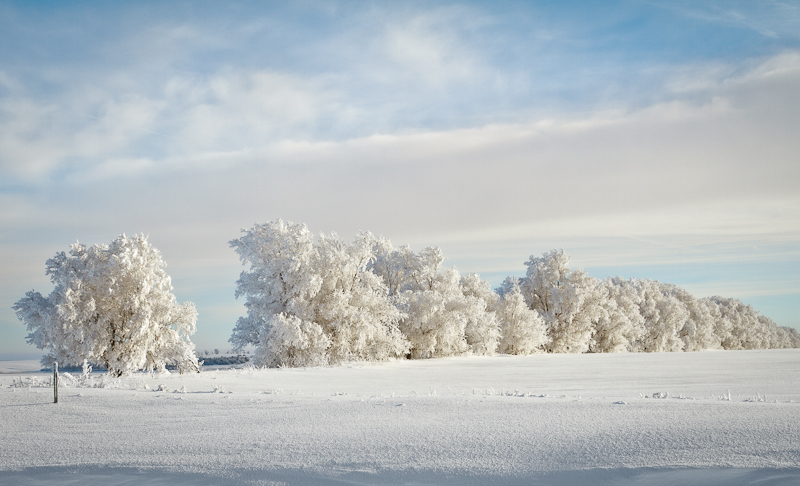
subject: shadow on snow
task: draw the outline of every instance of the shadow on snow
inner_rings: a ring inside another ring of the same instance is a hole
[[[635,486],[699,485],[706,486],[743,486],[747,485],[778,486],[800,484],[800,468],[782,469],[661,469],[649,468],[627,469],[599,469],[553,472],[521,476],[479,475],[456,471],[395,471],[365,472],[337,466],[341,473],[327,474],[301,470],[237,470],[226,473],[210,474],[118,467],[39,467],[13,471],[0,471],[0,483],[27,486],[63,485],[68,486],[105,486],[111,484],[122,486],[170,486],[189,485],[200,486],[223,485],[324,485],[480,485],[485,484],[508,485],[545,485],[562,486],[580,484]]]

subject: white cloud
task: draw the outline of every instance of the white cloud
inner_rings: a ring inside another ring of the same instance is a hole
[[[440,89],[445,87],[452,81],[478,76],[483,67],[473,52],[466,51],[461,42],[457,28],[470,24],[471,17],[461,9],[446,9],[422,14],[404,22],[387,25],[385,37],[385,48],[389,58],[395,65],[391,67],[392,76],[399,75],[413,84],[423,82]]]
[[[311,137],[321,117],[328,114],[332,101],[324,89],[307,80],[284,74],[265,71],[250,73],[225,73],[192,84],[182,80],[171,80],[167,93],[173,104],[183,107],[176,115],[181,126],[177,128],[177,136],[184,142],[180,145],[187,151],[231,149],[261,147],[282,138],[296,136]]]
[[[766,59],[760,63],[750,72],[739,78],[732,79],[731,82],[737,84],[742,84],[750,82],[754,80],[771,78],[776,77],[789,76],[795,80],[800,72],[800,52],[794,51],[787,51]]]
[[[58,165],[63,140],[48,133],[48,129],[52,128],[50,120],[56,107],[36,103],[30,100],[22,99],[16,99],[9,97],[0,101],[0,168],[6,177],[21,175],[29,177],[35,177],[46,173]]]
[[[166,136],[152,131],[160,114],[163,104],[140,96],[131,96],[120,99],[110,99],[93,108],[90,113],[77,111],[63,114],[62,120],[83,127],[75,131],[72,140],[72,147],[68,147],[69,153],[64,157],[78,157],[88,159],[99,159],[134,149],[132,145],[147,135]],[[80,120],[81,116],[90,120]],[[93,112],[97,115],[88,114]]]
[[[103,163],[103,159],[136,150],[134,144],[149,135],[158,135],[151,130],[160,112],[159,103],[138,97],[123,99],[110,99],[98,104],[83,100],[73,100],[64,106],[48,101],[39,101],[25,95],[24,91],[4,99],[0,104],[0,169],[8,182],[18,178],[27,183],[36,183],[58,171],[80,171],[99,163]]]

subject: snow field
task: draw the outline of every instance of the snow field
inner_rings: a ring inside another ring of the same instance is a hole
[[[12,381],[46,375],[0,375],[0,482],[4,484],[62,484],[67,477],[85,484],[119,483],[144,484],[569,484],[588,480],[604,484],[739,484],[800,484],[800,349],[693,353],[501,356],[357,364],[339,368],[215,370],[196,374],[136,375],[113,382],[120,388],[61,388],[58,404],[52,404],[52,388],[10,387]]]

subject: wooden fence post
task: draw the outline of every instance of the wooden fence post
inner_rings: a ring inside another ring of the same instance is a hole
[[[54,361],[54,368],[53,366],[54,373],[54,377],[53,381],[54,387],[54,403],[58,403],[58,363]]]

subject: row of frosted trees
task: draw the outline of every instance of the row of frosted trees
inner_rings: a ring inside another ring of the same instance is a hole
[[[648,280],[611,278],[601,281],[568,266],[569,257],[558,249],[527,261],[526,278],[507,278],[496,292],[475,274],[461,276],[455,268],[442,269],[443,258],[439,248],[427,248],[415,254],[407,246],[395,249],[387,239],[360,232],[352,243],[343,242],[336,234],[314,236],[305,225],[277,221],[255,226],[230,243],[247,267],[237,282],[236,297],[244,296],[247,315],[237,321],[230,340],[238,349],[254,345],[257,366],[321,366],[352,360],[383,360],[393,358],[426,358],[473,354],[479,355],[584,352],[647,352],[800,347],[800,332],[780,326],[737,300],[717,297],[697,299],[679,287]]]

